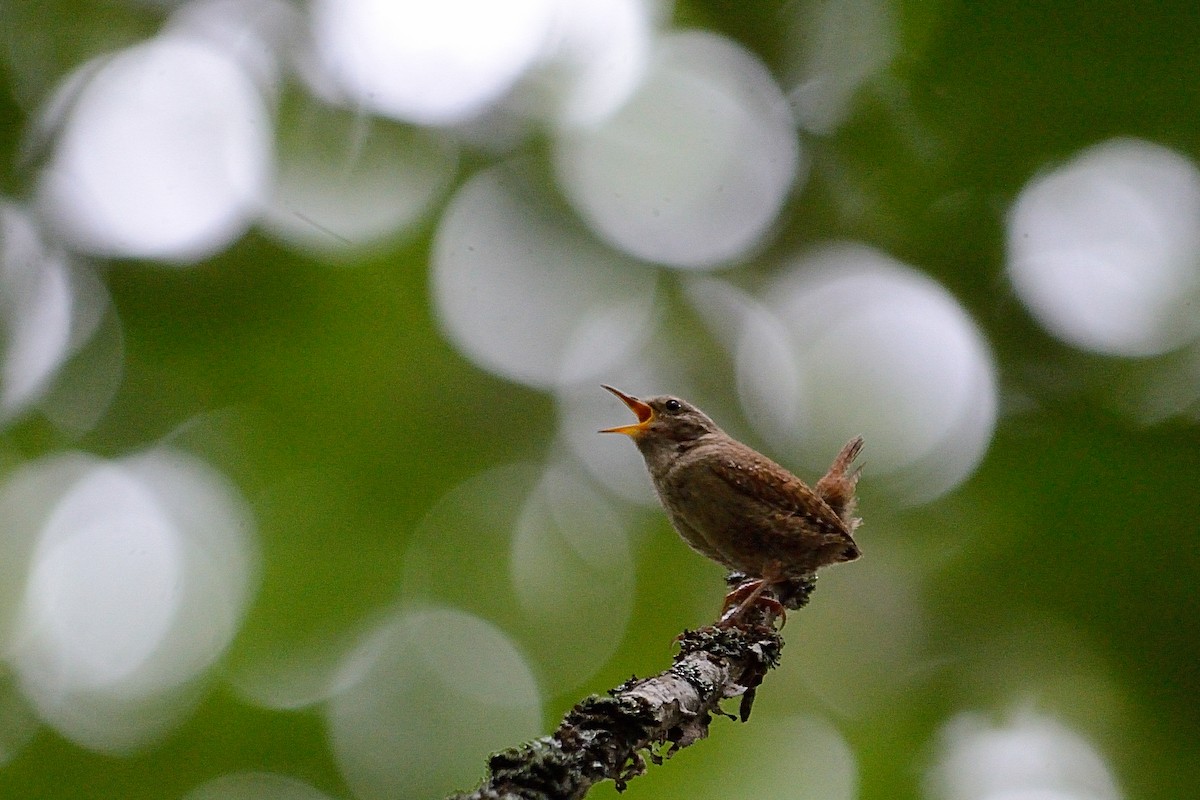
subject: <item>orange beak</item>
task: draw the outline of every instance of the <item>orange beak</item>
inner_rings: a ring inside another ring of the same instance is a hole
[[[626,394],[610,386],[602,385],[602,387],[621,399],[638,418],[638,423],[604,429],[598,432],[605,433],[618,433],[636,437],[644,432],[654,417],[654,412],[651,406],[636,398]]]

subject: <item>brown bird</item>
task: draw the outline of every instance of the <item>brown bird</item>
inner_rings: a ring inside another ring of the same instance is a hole
[[[850,467],[863,445],[861,436],[844,445],[827,473],[812,488],[780,465],[723,432],[710,417],[680,398],[664,395],[642,400],[605,385],[634,412],[639,422],[600,431],[630,435],[643,457],[659,498],[672,523],[686,543],[701,554],[750,578],[727,596],[724,611],[738,606],[721,618],[724,625],[736,619],[772,585],[811,574],[823,566],[857,559],[861,554],[852,534],[861,521],[854,516],[858,472]]]

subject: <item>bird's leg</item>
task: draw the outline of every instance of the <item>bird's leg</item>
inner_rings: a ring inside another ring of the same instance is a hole
[[[786,611],[781,603],[773,597],[763,597],[763,592],[779,580],[782,565],[772,564],[763,577],[744,581],[727,594],[723,606],[721,615],[716,627],[728,627],[741,619],[747,610],[757,603],[765,605],[786,623]]]
[[[730,591],[725,597],[722,609],[723,614],[735,605],[739,605],[749,598],[756,599],[765,588],[765,580],[752,578],[742,582]]]
[[[739,621],[746,611],[757,602],[764,599],[762,594],[767,585],[767,581],[763,579],[758,579],[743,584],[728,595],[725,602],[722,615],[717,623],[717,627],[728,627]],[[783,606],[772,600],[781,612]]]

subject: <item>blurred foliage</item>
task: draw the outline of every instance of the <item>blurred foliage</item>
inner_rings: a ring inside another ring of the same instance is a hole
[[[1108,376],[1121,376],[1117,362],[1083,355],[1051,339],[1028,318],[1003,281],[1003,219],[1008,203],[1031,175],[1089,144],[1114,135],[1142,136],[1200,158],[1200,18],[1192,3],[901,3],[896,8],[903,36],[896,64],[860,91],[853,116],[833,137],[805,139],[814,165],[811,178],[786,211],[784,228],[760,265],[806,241],[858,237],[922,267],[952,291],[983,327],[998,359],[1004,404],[1000,427],[981,470],[954,494],[924,508],[893,509],[864,483],[865,548],[898,548],[923,565],[920,598],[926,615],[925,668],[904,693],[837,723],[858,758],[861,798],[918,798],[935,731],[960,708],[1005,709],[1028,694],[1095,740],[1130,798],[1183,798],[1200,787],[1200,605],[1195,588],[1200,578],[1200,436],[1193,421],[1173,420],[1145,428],[1122,414]],[[103,269],[125,334],[125,372],[119,395],[99,426],[76,441],[31,417],[0,436],[7,462],[72,447],[115,456],[164,438],[182,440],[232,476],[254,508],[264,552],[262,588],[230,658],[234,663],[278,642],[345,628],[396,596],[407,538],[426,511],[447,491],[488,466],[545,455],[558,425],[552,398],[478,371],[446,342],[431,314],[427,283],[430,227],[415,239],[350,266],[330,267],[251,234],[219,256],[185,270],[114,262]],[[333,796],[348,797],[325,743],[324,723],[316,711],[274,712],[248,706],[218,681],[195,715],[162,746],[127,758],[91,754],[45,729],[0,772],[0,796],[19,798],[175,798],[216,775],[238,770],[274,771],[308,781]],[[21,148],[44,92],[82,59],[147,34],[151,9],[112,2],[0,0],[0,186],[12,197],[29,185]],[[666,666],[670,639],[720,594],[719,572],[683,551],[658,513],[639,516],[635,618],[615,657],[585,687],[589,692]],[[741,42],[778,69],[786,49],[778,19],[787,4],[691,0],[675,7],[676,24],[709,27]],[[631,797],[669,797],[698,779],[671,776],[723,763],[718,751],[745,731],[719,722],[715,738],[630,786]],[[1027,653],[1044,636],[1049,659],[1079,657],[1109,682],[1099,711],[1088,702],[1094,687],[1065,685]],[[819,698],[783,697],[767,678],[750,727],[769,719],[772,708],[820,709]],[[787,626],[784,661],[806,659],[804,611]],[[546,729],[583,693],[572,691],[547,703]]]

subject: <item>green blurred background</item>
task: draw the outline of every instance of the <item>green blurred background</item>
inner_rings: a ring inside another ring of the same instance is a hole
[[[808,167],[756,248],[702,270],[748,290],[770,284],[796,253],[827,240],[857,240],[912,266],[946,289],[980,330],[995,367],[996,424],[979,465],[930,499],[873,475],[869,432],[861,494],[863,561],[828,571],[809,608],[789,618],[783,666],[761,688],[750,724],[716,721],[712,737],[629,785],[629,797],[984,798],[1015,800],[1195,797],[1200,786],[1199,522],[1200,388],[1194,339],[1135,356],[1089,349],[1049,331],[1025,306],[1008,276],[1010,208],[1031,181],[1105,140],[1125,136],[1171,149],[1186,162],[1200,157],[1200,20],[1192,3],[742,3],[713,1],[655,7],[655,35],[696,28],[724,36],[758,58],[785,89],[812,65],[801,46],[825,18],[852,43],[859,14],[887,20],[887,47],[847,91],[846,110],[822,130],[796,130]],[[722,597],[721,572],[684,548],[658,510],[591,480],[564,438],[626,420],[592,378],[564,388],[505,378],[457,345],[437,311],[430,258],[454,192],[496,164],[519,165],[522,182],[569,219],[552,172],[556,134],[534,111],[454,125],[400,123],[332,108],[284,69],[271,113],[277,149],[304,121],[342,113],[347,137],[363,137],[361,124],[385,132],[373,168],[420,148],[450,151],[427,205],[407,228],[331,255],[256,224],[196,259],[132,258],[61,247],[110,294],[120,373],[88,424],[60,425],[34,403],[10,415],[0,439],[7,474],[69,450],[114,460],[160,445],[192,454],[229,482],[253,521],[245,558],[256,567],[234,637],[188,682],[196,692],[170,726],[129,748],[78,741],[30,697],[19,657],[0,667],[0,797],[25,798],[310,797],[432,796],[480,778],[490,750],[548,731],[582,695],[667,667],[676,633],[711,620]],[[36,219],[39,174],[56,145],[40,131],[49,97],[86,60],[154,37],[181,7],[165,3],[0,0],[0,192]],[[653,293],[652,357],[633,354],[604,379],[632,392],[686,391],[755,446],[769,446],[738,394],[737,363],[688,291],[698,271],[641,260],[644,296]],[[563,547],[595,581],[504,600],[512,526],[546,466],[565,469],[568,501],[548,512],[558,527],[588,532],[612,520],[619,542],[596,558],[577,540]],[[377,701],[403,711],[378,738],[378,776],[354,723],[373,703],[363,685],[392,668],[353,665],[382,629],[403,676],[409,647],[443,652],[425,658],[412,697]],[[449,713],[455,680],[478,681],[501,661],[512,669],[477,691],[487,711]],[[1175,315],[1200,315],[1200,252],[1191,251]],[[809,479],[835,452],[824,445],[801,457],[769,451]],[[258,795],[210,781],[246,772],[275,773]],[[63,381],[84,373],[100,348],[81,347],[60,371]],[[618,453],[629,480],[641,479],[641,462],[626,442]],[[436,609],[457,609],[463,626],[448,634]],[[532,699],[511,709],[487,693],[514,696],[533,687]],[[600,419],[569,411],[589,391]],[[7,619],[18,613],[19,591],[0,608]],[[501,146],[485,129],[511,126]]]

